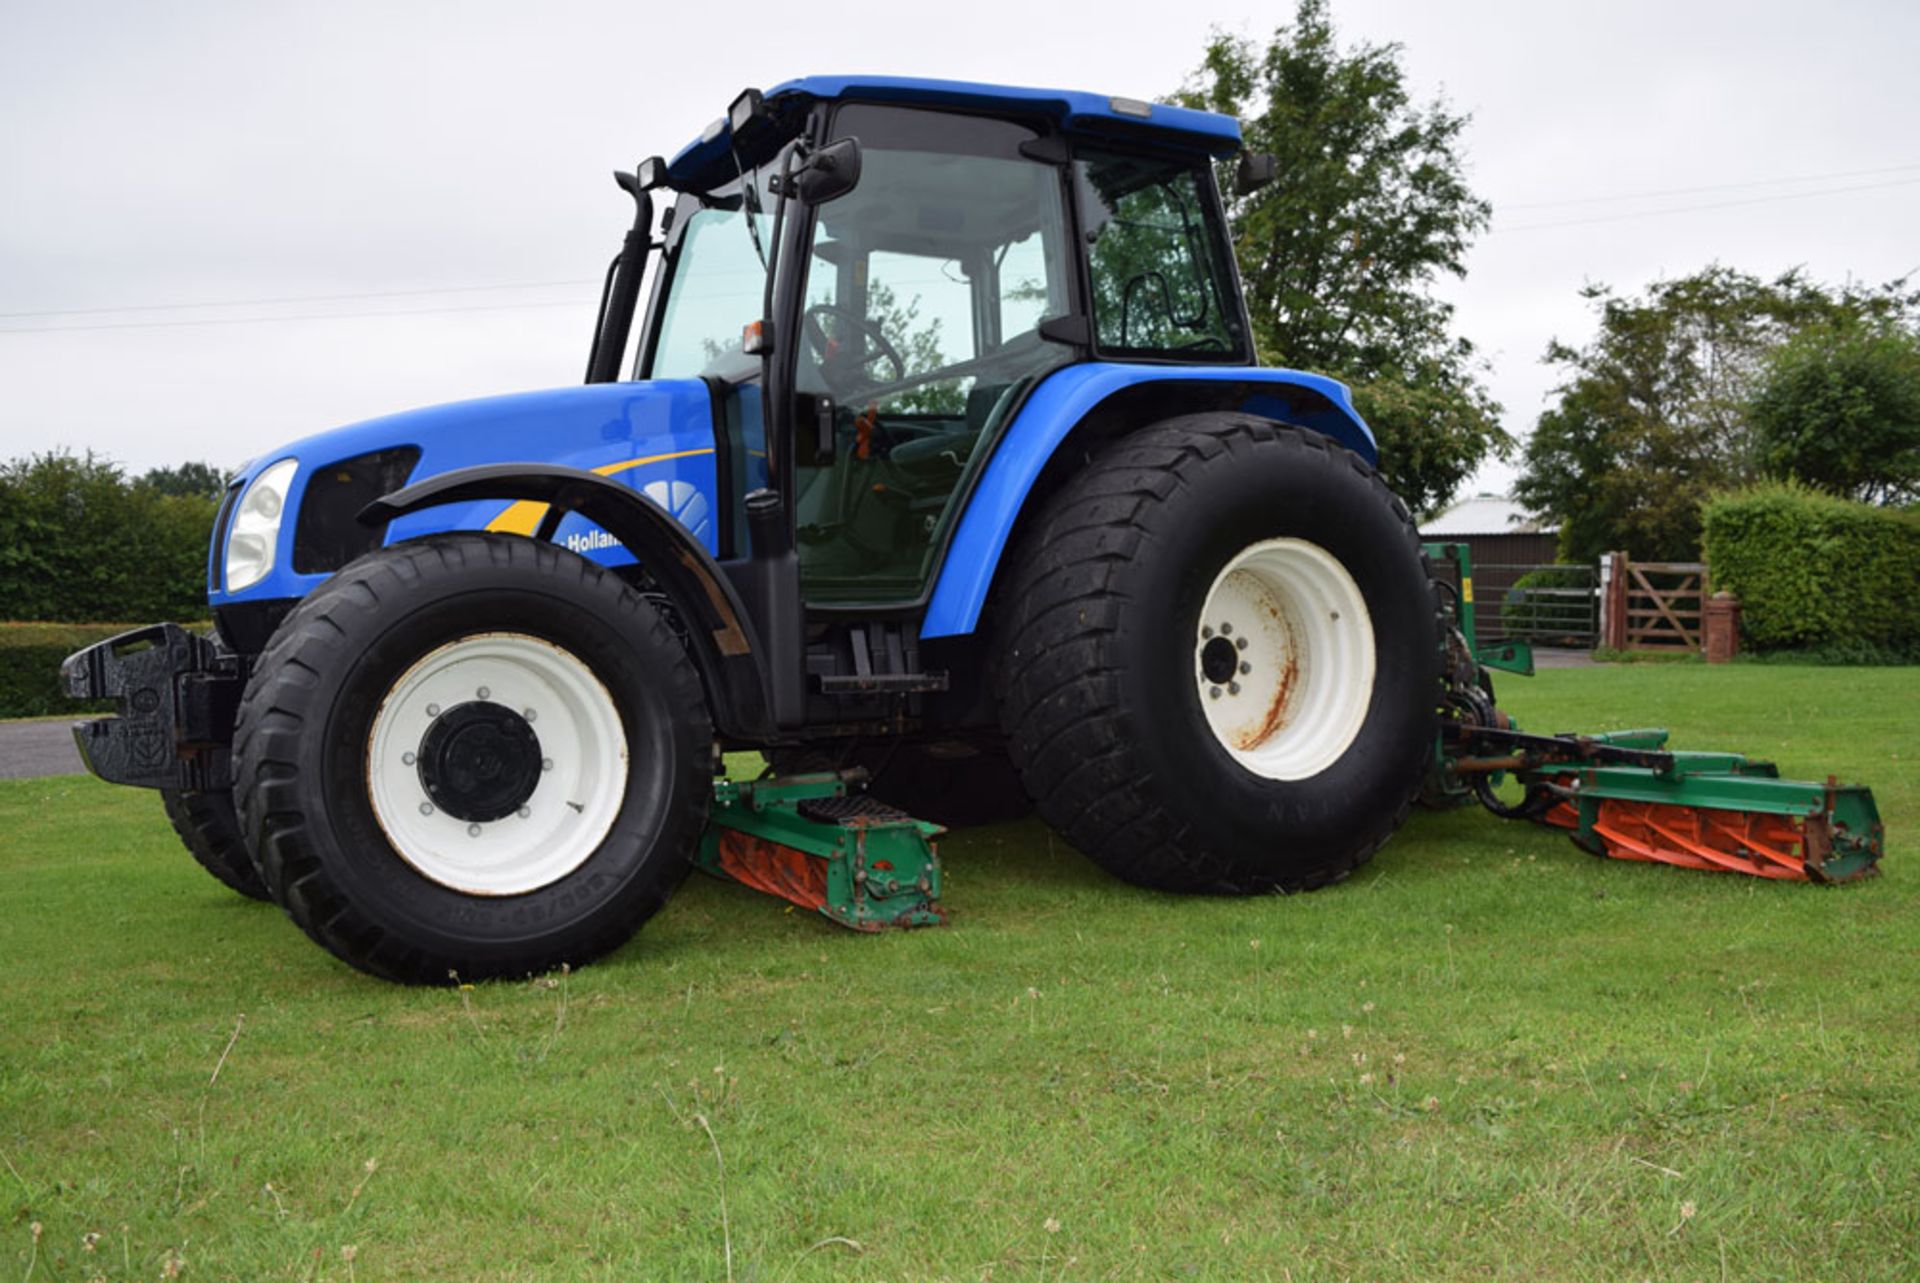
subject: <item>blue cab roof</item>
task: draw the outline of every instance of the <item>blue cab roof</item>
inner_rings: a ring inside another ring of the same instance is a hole
[[[1191,147],[1213,155],[1230,155],[1242,145],[1239,121],[1222,114],[1078,91],[891,76],[812,76],[785,81],[763,94],[771,107],[788,97],[957,108],[1047,117],[1065,132],[1116,138],[1132,137]],[[674,186],[700,186],[712,179],[711,167],[728,153],[731,133],[723,117],[673,157],[667,169]]]

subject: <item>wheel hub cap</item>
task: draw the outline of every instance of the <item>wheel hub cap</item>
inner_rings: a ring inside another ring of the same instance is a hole
[[[459,820],[486,823],[514,813],[532,796],[541,774],[540,744],[531,724],[519,713],[493,702],[475,700],[449,709],[433,721],[421,743],[418,764],[422,786],[435,805]]]

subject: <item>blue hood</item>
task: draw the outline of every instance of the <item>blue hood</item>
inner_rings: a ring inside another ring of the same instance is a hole
[[[421,408],[323,432],[259,456],[242,474],[247,485],[269,466],[291,457],[300,464],[287,497],[272,571],[260,582],[232,595],[223,590],[221,532],[209,560],[211,604],[303,596],[332,572],[302,573],[294,571],[294,533],[309,479],[324,466],[375,451],[411,446],[421,451],[412,482],[474,465],[519,462],[561,464],[611,475],[655,498],[713,550],[718,547],[714,419],[710,392],[699,379],[596,384],[507,395]],[[482,501],[430,509],[393,522],[387,542],[450,530],[496,530],[530,534],[542,512],[536,505]],[[632,560],[592,525],[569,515],[555,540],[608,565]]]

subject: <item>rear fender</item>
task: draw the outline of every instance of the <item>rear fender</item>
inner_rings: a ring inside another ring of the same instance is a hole
[[[1000,438],[961,515],[931,595],[921,634],[923,640],[974,632],[1008,542],[1042,476],[1083,425],[1103,431],[1122,431],[1170,414],[1210,409],[1234,410],[1319,431],[1372,463],[1378,463],[1373,433],[1354,409],[1346,386],[1330,378],[1294,370],[1250,367],[1181,367],[1100,362],[1070,366],[1050,374],[1030,396]]]
[[[583,470],[556,465],[513,463],[477,466],[444,473],[398,490],[366,506],[358,516],[363,523],[377,524],[434,506],[484,500],[521,500],[548,505],[537,537],[549,537],[564,513],[576,512],[619,540],[659,584],[685,623],[692,656],[706,687],[715,722],[723,734],[739,738],[762,738],[770,729],[766,663],[750,617],[725,573],[699,540],[651,498],[619,482]]]

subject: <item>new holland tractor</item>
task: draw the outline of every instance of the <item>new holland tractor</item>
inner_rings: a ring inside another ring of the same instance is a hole
[[[1767,824],[1713,837],[1693,769],[1654,740],[1524,736],[1498,715],[1471,633],[1471,569],[1423,548],[1406,507],[1380,483],[1372,434],[1335,380],[1257,364],[1215,175],[1241,144],[1230,117],[1094,94],[888,78],[812,77],[745,94],[679,154],[616,175],[636,214],[607,276],[583,385],[434,407],[329,431],[262,454],[230,484],[208,561],[212,636],[157,624],[73,655],[64,671],[73,694],[119,700],[120,715],[75,727],[88,766],[105,779],[161,789],[175,828],[202,865],[240,893],[275,899],[312,938],[357,968],[402,981],[445,982],[578,964],[625,942],[697,865],[867,929],[940,921],[937,827],[1037,813],[1075,847],[1124,880],[1173,893],[1310,890],[1345,878],[1395,832],[1414,802],[1469,799],[1570,826],[1591,849],[1631,855],[1610,832],[1682,864],[1704,849],[1736,867],[1836,877],[1870,868],[1880,843],[1863,792],[1773,782],[1763,765],[1716,757],[1712,779],[1787,788]],[[772,764],[760,781],[726,780],[723,753],[753,750]],[[1270,158],[1242,156],[1237,179],[1249,190],[1275,178]],[[1688,816],[1687,840],[1659,838],[1662,806]],[[1501,803],[1485,781],[1518,774],[1521,800]]]

